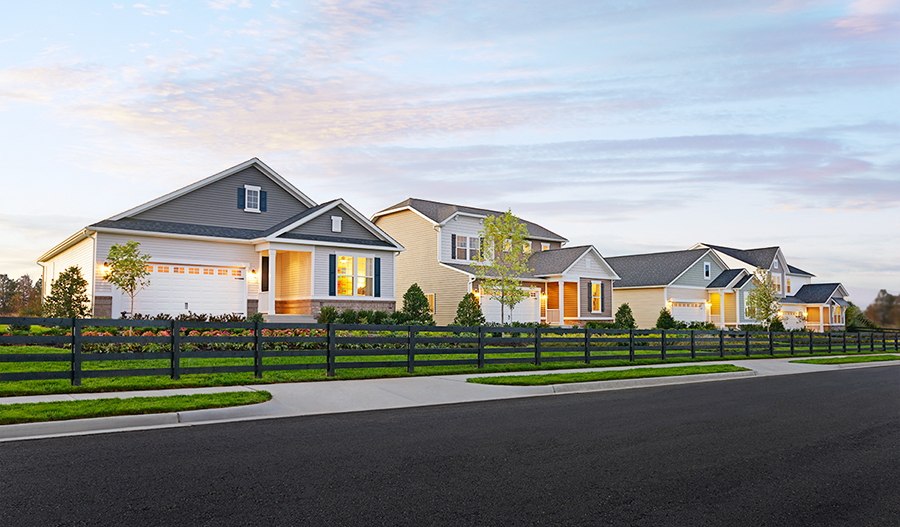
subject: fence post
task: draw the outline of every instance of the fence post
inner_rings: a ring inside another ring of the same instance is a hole
[[[791,330],[790,337],[790,355],[794,356],[795,346],[795,333]]]
[[[666,360],[666,330],[662,328],[661,333],[661,358],[662,360]]]
[[[694,330],[690,330],[690,337],[691,357],[692,359],[696,358],[695,337],[695,332]]]
[[[768,333],[769,346],[770,356],[774,356],[774,344],[773,333],[771,329],[770,329]]]
[[[414,373],[415,365],[415,337],[416,331],[415,326],[410,325],[407,329],[408,329],[408,360],[407,373]]]
[[[480,369],[483,369],[485,365],[484,361],[485,361],[484,351],[485,347],[484,338],[484,327],[479,326],[478,331],[478,363],[477,367]]]
[[[82,327],[82,320],[74,317],[72,320],[72,358],[71,371],[72,375],[71,384],[74,386],[80,386],[82,378],[81,339]]]
[[[255,324],[254,333],[254,368],[255,378],[262,378],[263,374],[262,363],[262,339],[261,337],[262,323],[257,321]]]
[[[540,335],[540,328],[536,326],[535,330],[536,338],[535,348],[535,352],[534,365],[540,366],[542,362],[541,352]]]
[[[629,329],[629,360],[634,363],[635,359],[635,345],[634,340],[635,336],[634,333],[634,329]]]
[[[326,376],[331,377],[335,376],[335,364],[336,342],[336,332],[332,323],[329,323],[327,329],[328,337],[326,363],[327,361],[327,367]]]
[[[178,320],[172,320],[171,336],[172,340],[171,378],[174,380],[180,379],[180,360],[181,352],[180,350],[181,328]]]
[[[886,341],[886,332],[883,332],[882,335],[882,351],[886,351],[887,350]]]
[[[874,330],[870,335],[870,352],[874,353],[874,345],[875,337],[874,339],[875,334]]]
[[[585,334],[585,339],[584,343],[585,359],[586,364],[590,364],[591,358],[591,339],[590,337],[591,333],[591,329],[586,326],[584,327]]]
[[[750,355],[750,333],[749,331],[745,331],[745,354],[748,358]]]
[[[720,330],[719,333],[719,344],[720,358],[723,358],[725,349],[724,342],[724,330]]]
[[[845,330],[842,335],[842,349],[844,354],[846,354],[847,350],[847,334],[846,330]]]
[[[861,339],[862,335],[861,331],[856,333],[857,349],[857,353],[861,353]]]
[[[809,353],[812,354],[814,353],[814,332],[810,331],[809,334]]]
[[[829,331],[828,336],[828,353],[830,354],[832,351],[832,342],[833,332]]]

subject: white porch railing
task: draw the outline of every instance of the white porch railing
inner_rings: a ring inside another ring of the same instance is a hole
[[[717,326],[721,326],[721,315],[710,315],[710,322]]]
[[[547,323],[552,325],[553,324],[560,324],[560,309],[546,309],[546,313]]]
[[[260,292],[258,296],[258,308],[257,308],[260,313],[268,314],[269,306],[268,302],[269,298],[269,292]]]

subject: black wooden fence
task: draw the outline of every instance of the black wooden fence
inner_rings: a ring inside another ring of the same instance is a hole
[[[181,375],[252,372],[259,379],[268,371],[324,369],[329,377],[339,368],[403,368],[414,374],[416,367],[445,366],[478,366],[521,363],[538,365],[557,362],[578,362],[740,356],[810,353],[867,353],[900,351],[900,332],[888,330],[861,333],[845,332],[820,333],[790,332],[586,329],[550,327],[544,328],[258,323],[0,317],[0,325],[56,327],[55,334],[0,335],[0,381],[66,379],[79,386],[83,378],[161,376],[179,379]],[[5,363],[67,363],[69,367],[43,371],[8,371],[11,367]],[[153,367],[141,367],[141,362],[130,363],[130,368],[114,369],[95,364],[86,368],[84,363],[101,363],[109,361],[153,361]],[[136,329],[137,334],[95,335],[110,327]],[[23,345],[52,347],[54,352],[23,352]],[[245,359],[223,365],[219,359]]]

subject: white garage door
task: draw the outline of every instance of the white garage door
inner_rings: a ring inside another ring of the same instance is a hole
[[[671,307],[673,318],[678,321],[689,322],[706,322],[706,310],[705,303],[699,302],[674,302]]]
[[[245,290],[245,270],[242,268],[153,263],[148,265],[150,282],[149,286],[135,296],[135,312],[147,315],[165,313],[173,316],[189,312],[207,314],[246,313]],[[126,296],[125,301],[127,307],[129,300]]]
[[[540,294],[538,289],[528,290],[528,295],[518,304],[517,304],[512,312],[512,320],[518,322],[540,322]],[[482,311],[487,322],[500,322],[501,316],[501,306],[500,302],[489,295],[481,295],[481,302]],[[509,321],[510,313],[508,306],[505,309],[506,320]]]

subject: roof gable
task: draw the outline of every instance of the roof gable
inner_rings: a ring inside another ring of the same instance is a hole
[[[622,279],[616,284],[616,288],[633,287],[666,286],[670,284],[709,252],[709,249],[700,249],[608,257],[604,258],[607,262]]]
[[[784,299],[786,303],[797,302],[811,304],[823,304],[836,295],[840,297],[848,295],[841,283],[826,283],[824,284],[805,284],[792,296]]]
[[[478,217],[497,216],[503,216],[504,212],[425,200],[414,198],[410,198],[376,213],[373,217],[373,221],[377,221],[379,217],[404,210],[412,210],[427,218],[437,225],[443,225],[456,216],[463,215]],[[557,234],[535,223],[519,218],[528,230],[528,238],[531,239],[567,242],[568,240]]]
[[[320,241],[347,244],[382,246],[401,251],[405,250],[401,245],[348,204],[341,199],[337,199],[307,210],[265,232],[264,237],[271,241],[289,239]],[[341,232],[332,232],[332,217],[340,217]]]
[[[152,221],[160,221],[216,227],[264,230],[315,205],[315,203],[256,158],[199,181],[139,206],[109,218],[108,221],[118,221],[126,219]],[[247,212],[238,207],[238,192],[246,185],[256,186],[266,193],[267,201],[266,211],[257,213]]]

